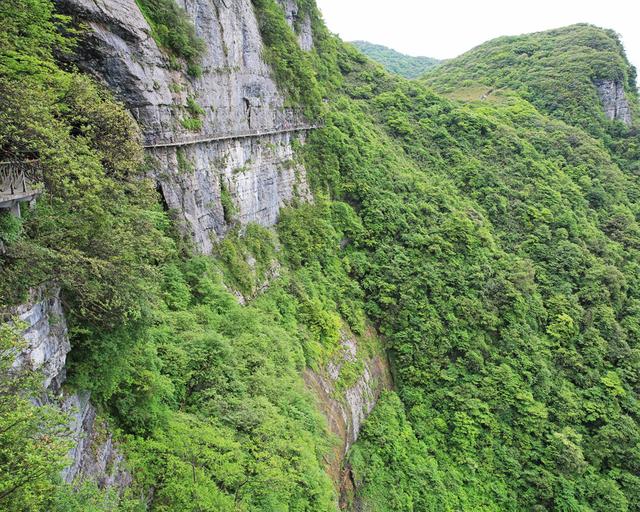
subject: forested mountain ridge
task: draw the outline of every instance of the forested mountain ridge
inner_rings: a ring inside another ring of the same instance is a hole
[[[39,157],[47,177],[44,199],[20,221],[2,214],[2,300],[7,305],[22,301],[20,291],[55,278],[61,287],[72,341],[69,388],[88,389],[114,433],[133,479],[120,496],[91,486],[91,479],[64,486],[55,476],[64,463],[64,443],[55,443],[57,416],[0,431],[0,505],[9,510],[336,510],[409,511],[438,510],[640,510],[640,391],[640,253],[637,108],[632,72],[613,33],[581,25],[531,36],[547,48],[573,52],[571,83],[581,84],[573,108],[553,109],[552,95],[564,93],[562,85],[538,89],[537,77],[567,77],[563,59],[531,59],[531,82],[500,82],[501,73],[481,56],[426,77],[445,97],[419,82],[391,75],[327,32],[313,2],[260,0],[227,3],[212,15],[222,23],[255,19],[277,92],[261,77],[262,89],[237,97],[239,112],[212,111],[198,74],[233,76],[235,68],[216,68],[214,55],[260,66],[250,45],[258,39],[229,31],[218,52],[197,43],[209,18],[193,17],[170,2],[139,1],[160,48],[166,48],[169,71],[185,73],[172,84],[138,82],[145,97],[159,100],[156,119],[180,136],[217,126],[218,118],[244,124],[250,111],[265,127],[290,125],[273,114],[294,104],[315,127],[303,140],[266,140],[263,149],[239,141],[238,152],[269,155],[266,166],[236,157],[210,159],[203,150],[149,150],[142,164],[137,126],[108,92],[67,63],[142,77],[126,55],[95,45],[110,66],[87,60],[80,49],[60,63],[59,49],[69,47],[71,20],[54,16],[47,0],[21,0],[0,8],[7,37],[1,38],[0,83],[5,121],[0,141],[4,154]],[[329,432],[324,410],[301,379],[310,370],[327,381],[338,369],[331,393],[338,403],[356,404],[351,394],[371,371],[370,359],[381,360],[379,332],[391,361],[396,385],[382,395],[343,461]],[[242,220],[249,206],[239,188],[281,158],[279,175],[294,169],[310,189],[281,205],[275,229]],[[607,119],[598,79],[619,80],[631,113],[630,119]],[[18,394],[2,395],[2,425],[56,411],[32,407]],[[65,12],[90,21],[94,45],[116,41],[123,32],[103,33],[105,12],[66,8]],[[130,42],[147,30],[132,2],[123,25],[127,49],[152,51]],[[220,187],[207,201],[193,197],[195,206],[223,220],[212,225],[190,221],[192,193],[210,190]],[[190,227],[208,226],[221,235],[206,246]],[[19,332],[4,324],[2,346],[19,345]],[[612,74],[592,75],[592,60],[612,62]],[[162,55],[143,71],[159,77]],[[181,28],[184,38],[170,38],[164,27]],[[12,385],[37,392],[32,378]],[[235,99],[234,79],[219,85]],[[8,478],[26,465],[29,479]],[[51,425],[44,445],[39,427]],[[111,150],[124,144],[126,159]]]
[[[433,67],[440,62],[436,59],[420,56],[411,56],[403,54],[385,46],[372,43],[365,41],[353,41],[350,43],[363,52],[366,56],[382,65],[386,70],[410,79],[417,78],[424,74],[427,70]]]
[[[629,64],[620,41],[615,32],[584,24],[580,24],[554,30],[519,36],[502,37],[485,43],[454,59],[448,60],[434,72],[425,74],[424,80],[438,91],[445,92],[482,83],[494,90],[507,89],[513,90],[541,110],[570,124],[576,125],[601,138],[605,136],[602,124],[603,115],[596,86],[611,83],[624,92],[628,99],[624,112],[610,112],[629,124],[631,118],[638,119],[636,69]]]

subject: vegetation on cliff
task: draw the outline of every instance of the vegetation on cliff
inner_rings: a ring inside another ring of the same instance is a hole
[[[45,454],[51,466],[41,473],[31,460],[32,479],[23,480],[17,498],[0,496],[0,507],[12,510],[107,510],[143,507],[153,488],[153,510],[231,510],[332,509],[334,489],[320,462],[332,445],[322,421],[301,379],[301,370],[335,348],[342,326],[335,299],[323,291],[327,278],[317,279],[318,275],[285,276],[250,308],[242,308],[222,283],[222,275],[242,275],[244,288],[248,288],[247,249],[255,253],[257,272],[276,263],[273,235],[250,228],[242,241],[227,240],[219,249],[219,260],[195,258],[175,230],[145,172],[137,127],[127,112],[101,87],[53,57],[53,50],[71,49],[67,19],[56,16],[49,0],[23,0],[0,6],[3,29],[0,66],[1,115],[0,144],[3,159],[39,159],[46,187],[34,210],[25,209],[22,222],[2,222],[6,252],[0,256],[0,284],[3,307],[22,301],[28,288],[50,279],[60,283],[70,328],[69,387],[91,390],[94,402],[121,432],[119,437],[136,480],[128,493],[138,498],[130,502],[125,495],[118,506],[108,496],[62,485],[58,470],[67,463],[64,438]],[[15,431],[29,450],[31,432]],[[3,442],[1,449],[10,452],[13,447]],[[3,470],[16,466],[9,460]]]
[[[369,321],[384,335],[394,367],[397,389],[384,395],[349,455],[359,506],[371,511],[478,510],[640,511],[640,346],[640,195],[637,131],[605,119],[592,80],[599,77],[623,79],[635,103],[634,76],[613,33],[582,25],[521,38],[500,39],[430,73],[425,81],[451,96],[475,84],[506,89],[490,101],[457,101],[436,93],[424,83],[391,75],[325,31],[313,2],[300,2],[300,9],[312,17],[315,50],[303,53],[275,0],[254,0],[268,59],[291,100],[324,122],[301,151],[315,196],[315,203],[286,208],[274,233],[253,225],[219,243],[214,257],[194,256],[144,177],[135,127],[122,108],[94,83],[57,63],[51,49],[69,47],[47,0],[22,0],[0,7],[8,37],[0,38],[0,100],[3,104],[0,143],[4,155],[27,155],[41,159],[50,189],[20,226],[0,224],[9,251],[2,257],[2,298],[19,300],[14,291],[55,276],[61,281],[72,327],[71,384],[89,390],[114,425],[135,478],[131,493],[147,503],[119,505],[157,510],[335,511],[335,492],[323,468],[332,442],[299,373],[306,367],[318,368],[337,350],[342,333],[364,334]],[[243,308],[226,286],[254,297],[270,270],[277,269],[268,289]],[[70,510],[43,493],[42,481],[32,488],[49,510]],[[496,64],[511,63],[518,73],[501,73]]]
[[[136,0],[136,3],[150,26],[152,35],[159,46],[170,52],[172,68],[181,69],[177,59],[182,59],[186,62],[188,75],[198,76],[202,73],[199,62],[204,50],[204,41],[197,36],[193,23],[183,8],[176,4],[175,0]]]
[[[335,195],[358,205],[364,236],[350,247],[353,274],[365,290],[366,310],[387,338],[395,369],[402,410],[393,400],[370,419],[351,460],[362,498],[372,510],[639,510],[637,450],[640,431],[638,424],[638,184],[633,159],[617,159],[602,142],[583,131],[584,117],[567,118],[570,124],[549,118],[517,94],[506,94],[500,102],[457,103],[446,100],[418,84],[390,80],[355,57],[345,81],[353,101],[340,100],[325,129],[313,135],[308,151],[323,158],[309,161]],[[594,122],[613,133],[621,127],[604,120],[597,99],[593,101]],[[633,129],[620,133],[620,139],[638,140]]]

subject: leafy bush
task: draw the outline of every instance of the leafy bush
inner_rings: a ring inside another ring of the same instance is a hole
[[[13,215],[9,211],[2,209],[4,210],[0,210],[0,242],[12,243],[18,240],[20,237],[22,226],[21,219]]]
[[[184,9],[177,5],[175,0],[136,0],[137,4],[151,27],[152,34],[158,45],[170,51],[176,56],[185,60],[188,65],[189,75],[198,76],[201,72],[197,63],[204,51],[204,41],[196,35],[195,29],[190,19]]]

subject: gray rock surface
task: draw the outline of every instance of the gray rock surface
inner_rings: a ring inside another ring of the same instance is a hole
[[[65,320],[60,299],[60,290],[56,287],[41,286],[30,291],[27,302],[12,309],[6,313],[24,323],[25,327],[23,334],[27,344],[25,349],[19,354],[14,363],[14,368],[22,368],[39,369],[43,376],[43,391],[58,392],[66,377],[65,364],[67,354],[71,349]]]
[[[77,481],[91,480],[97,483],[100,488],[108,488],[123,490],[131,483],[132,477],[126,470],[124,464],[124,457],[119,452],[106,423],[98,418],[96,410],[90,402],[90,395],[86,392],[80,392],[67,397],[63,403],[63,409],[70,414],[71,418],[70,426],[74,445],[70,453],[72,464],[63,470],[62,477],[68,484]]]
[[[362,373],[353,385],[339,393],[337,387],[341,371],[345,364],[356,361],[358,357],[358,342],[352,334],[344,333],[341,342],[341,352],[318,373],[308,368],[303,374],[306,384],[316,395],[320,408],[327,419],[330,430],[341,440],[333,459],[328,463],[328,471],[339,489],[342,503],[343,497],[353,492],[348,487],[352,484],[349,467],[344,465],[344,459],[350,447],[356,442],[363,423],[373,409],[383,391],[392,388],[392,381],[387,359],[383,352],[365,359]]]
[[[382,391],[391,387],[391,380],[386,361],[381,355],[364,361],[364,370],[355,384],[345,390],[342,397],[336,397],[336,386],[343,366],[349,362],[355,362],[357,358],[357,341],[352,335],[344,334],[341,341],[341,351],[339,355],[327,364],[325,372],[319,373],[308,371],[305,377],[307,384],[317,391],[321,391],[320,395],[323,400],[330,404],[330,427],[343,441],[342,452],[343,456],[357,439],[363,422],[373,409]]]
[[[108,486],[120,490],[127,486],[131,481],[131,477],[124,467],[123,458],[119,453],[105,422],[97,418],[96,410],[89,401],[89,393],[80,393],[64,396],[62,388],[66,375],[65,367],[66,357],[71,349],[67,328],[61,301],[59,288],[49,285],[39,287],[30,291],[28,301],[3,313],[16,317],[25,324],[23,335],[27,344],[25,348],[17,357],[14,363],[14,368],[28,368],[41,371],[43,375],[43,391],[40,403],[62,403],[62,408],[70,414],[70,428],[75,443],[69,455],[72,461],[71,465],[63,470],[62,475],[65,481],[70,482],[87,479],[94,481],[103,488]]]
[[[622,82],[615,80],[605,79],[607,80],[597,80],[595,83],[606,117],[611,120],[617,120],[621,121],[629,127],[632,123],[631,110],[627,99],[626,98],[624,88]]]
[[[313,47],[313,34],[311,24],[311,20],[309,16],[300,14],[296,0],[277,0],[285,12],[285,17],[290,27],[295,30],[298,36],[298,41],[301,48],[306,51],[310,51]]]
[[[139,123],[148,141],[182,140],[200,134],[209,136],[271,131],[306,124],[300,113],[285,107],[285,98],[279,91],[269,67],[262,58],[263,46],[251,0],[178,0],[193,20],[197,33],[205,42],[205,52],[201,62],[202,76],[195,78],[182,71],[172,70],[166,55],[151,38],[149,26],[133,0],[59,0],[61,9],[88,25],[90,30],[78,58],[78,65],[101,79],[123,100]],[[275,223],[279,209],[294,198],[310,199],[302,166],[290,164],[293,153],[292,141],[297,135],[289,133],[224,141],[193,144],[179,149],[174,147],[150,149],[155,174],[168,206],[180,213],[186,231],[192,235],[198,249],[204,253],[210,252],[214,242],[235,223],[255,222],[268,226]],[[186,108],[189,97],[205,110],[200,116],[202,128],[196,132],[187,130],[180,122],[191,115]],[[225,219],[220,197],[223,182],[227,188],[238,213],[236,217]],[[192,171],[185,174],[178,164],[179,150],[193,163]],[[311,37],[309,20],[306,37]]]
[[[233,141],[214,142],[185,146],[177,152],[172,148],[160,148],[152,150],[156,168],[168,170],[158,179],[168,207],[181,213],[198,248],[205,253],[211,252],[213,242],[221,237],[236,223],[243,225],[251,222],[271,227],[277,220],[280,209],[296,199],[307,201],[311,196],[308,188],[305,169],[296,160],[292,144],[294,138],[304,142],[304,136],[290,133],[284,133],[264,137],[246,138]],[[233,211],[224,211],[222,197],[225,192],[234,204]]]

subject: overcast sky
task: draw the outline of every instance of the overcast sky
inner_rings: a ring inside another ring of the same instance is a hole
[[[549,29],[581,22],[586,22],[613,29],[621,35],[629,58],[634,65],[640,69],[640,0],[525,0],[436,0],[316,0],[331,31],[337,33],[345,40],[364,40],[385,45],[411,55],[422,55],[442,59],[454,57],[485,41],[501,35],[513,35]]]

